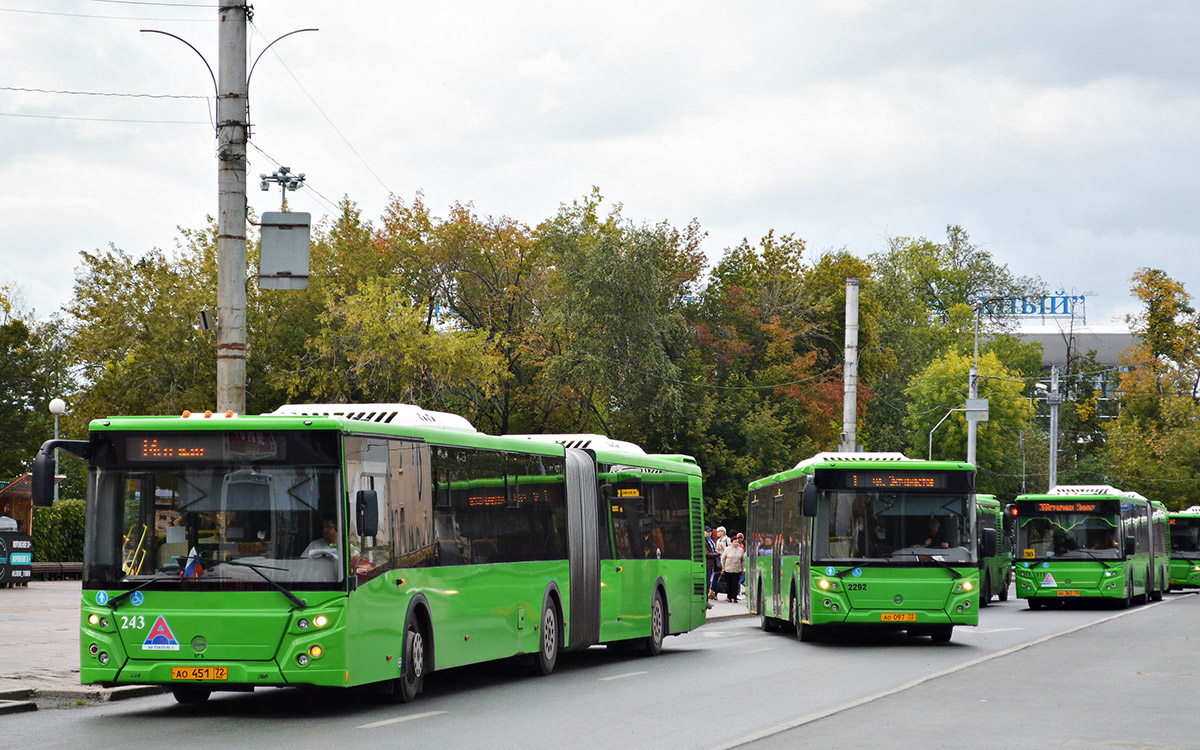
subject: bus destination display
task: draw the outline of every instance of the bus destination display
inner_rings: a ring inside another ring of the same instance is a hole
[[[942,472],[912,471],[904,472],[882,471],[845,471],[845,489],[886,489],[890,488],[907,489],[946,489],[946,474]]]
[[[208,434],[180,434],[132,435],[125,439],[125,455],[127,460],[133,462],[176,461],[263,460],[280,458],[279,443],[271,432],[235,432]]]

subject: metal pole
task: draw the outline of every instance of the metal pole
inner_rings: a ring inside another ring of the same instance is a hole
[[[846,277],[844,389],[842,444],[839,452],[848,453],[856,452],[856,409],[857,387],[859,313],[859,279],[855,277]]]
[[[217,411],[232,410],[237,413],[245,412],[246,296],[246,146],[248,137],[246,44],[247,8],[244,0],[235,0],[219,7],[219,65],[217,110],[218,130],[218,233]]]
[[[54,475],[55,473],[53,492],[53,501],[57,503],[59,496],[59,488],[57,478],[59,474],[59,461],[58,450],[54,450]],[[54,439],[59,440],[59,415],[55,413],[54,420]]]
[[[939,426],[953,413],[963,411],[964,413],[967,409],[950,409],[929,433],[929,447],[928,460],[932,460],[932,438],[934,433]]]
[[[973,400],[978,398],[977,386],[978,380],[979,336],[980,319],[982,307],[977,305],[976,314],[974,344],[974,358],[969,377],[969,398]],[[967,453],[966,460],[968,464],[975,465],[976,461],[976,449],[978,420],[970,418],[968,414],[967,423]]]

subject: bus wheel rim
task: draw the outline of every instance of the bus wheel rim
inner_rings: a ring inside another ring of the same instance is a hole
[[[410,660],[412,680],[418,679],[423,675],[424,663],[423,637],[419,631],[415,631],[410,641],[411,647]]]
[[[542,648],[543,656],[548,660],[554,656],[557,636],[557,623],[551,607],[547,607],[544,612],[542,628],[543,632],[543,639]]]

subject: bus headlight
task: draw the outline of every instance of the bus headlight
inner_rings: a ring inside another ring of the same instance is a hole
[[[325,627],[328,623],[328,619],[326,615],[320,614],[313,618],[313,623],[316,627],[321,628]]]
[[[831,586],[830,582],[826,579],[823,578],[818,580],[818,587],[822,590],[830,590]]]

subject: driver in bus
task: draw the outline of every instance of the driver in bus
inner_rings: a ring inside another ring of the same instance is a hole
[[[949,548],[948,538],[947,534],[940,521],[936,516],[930,516],[928,520],[928,537],[925,541],[923,546],[929,548],[938,547],[945,548]]]
[[[330,518],[324,518],[322,522],[321,535],[307,546],[301,554],[302,558],[323,557],[336,557],[338,553],[337,547],[338,535],[336,522]]]

